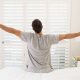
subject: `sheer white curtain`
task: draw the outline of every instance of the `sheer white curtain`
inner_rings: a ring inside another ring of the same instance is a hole
[[[20,30],[29,32],[31,31],[32,33],[31,24],[32,20],[34,20],[36,18],[40,19],[42,22],[44,27],[43,32],[46,33],[54,34],[59,33],[57,34],[62,33],[66,33],[70,32],[70,12],[71,4],[71,0],[15,0],[17,1],[11,0],[2,0],[2,7],[1,7],[3,15],[2,18],[3,22],[8,26],[13,27]],[[0,51],[4,52],[1,54],[4,54],[4,65],[7,66],[19,66],[19,67],[24,65],[24,54],[28,55],[27,54],[26,49],[24,44],[20,39],[13,35],[5,32],[3,30],[3,36],[2,40],[4,44],[3,45],[3,49]],[[63,68],[68,66],[69,64],[69,57],[70,49],[69,51],[70,46],[70,42],[68,40],[64,40],[66,41],[63,41],[56,45],[52,46],[51,51],[52,64],[55,69],[59,68]]]
[[[2,31],[0,29],[0,68],[2,68],[4,64],[4,60],[3,53],[3,47],[2,40],[3,36],[2,35]],[[2,4],[1,0],[0,1],[0,24],[2,21],[2,14],[3,16],[2,9]]]
[[[3,42],[2,40],[3,44],[3,48],[4,60],[4,66],[23,66],[23,62],[24,58],[23,59],[24,55],[24,48],[23,44],[19,38],[13,35],[3,31],[3,36],[2,34],[3,38]],[[3,22],[4,22],[6,26],[12,27],[17,29],[25,31],[24,30],[24,4],[23,0],[15,0],[17,1],[11,0],[3,0],[2,3],[2,8],[3,18],[2,16]]]

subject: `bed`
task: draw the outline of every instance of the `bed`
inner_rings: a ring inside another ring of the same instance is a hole
[[[46,73],[34,73],[28,72],[25,70],[21,68],[11,67],[7,67],[0,70],[0,80],[80,80],[80,67],[72,68],[68,68],[56,70],[52,71],[54,72]]]

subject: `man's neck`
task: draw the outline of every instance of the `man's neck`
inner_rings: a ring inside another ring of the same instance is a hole
[[[44,34],[41,32],[36,34],[42,36]]]

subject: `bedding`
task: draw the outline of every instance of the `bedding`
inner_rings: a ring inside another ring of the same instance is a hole
[[[0,70],[0,80],[80,80],[80,67],[72,68],[68,68],[56,70],[52,71],[54,72],[46,73],[34,73],[28,72],[25,70],[21,68],[11,67],[7,67]]]

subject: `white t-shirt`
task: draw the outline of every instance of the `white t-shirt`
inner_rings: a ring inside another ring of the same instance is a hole
[[[55,44],[59,42],[59,35],[50,35],[52,34],[44,35],[40,36],[35,33],[22,32],[21,37],[20,37],[23,41],[27,42],[27,44],[28,54],[29,58],[27,66],[28,64],[27,69],[27,71],[31,72],[44,73],[50,72],[54,70],[53,69],[51,65],[51,58],[50,49],[52,44]]]

